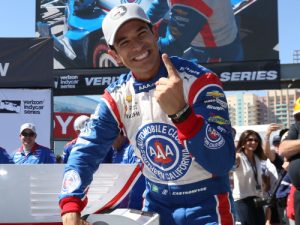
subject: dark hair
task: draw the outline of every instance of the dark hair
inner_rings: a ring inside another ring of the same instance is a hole
[[[239,140],[237,146],[237,152],[243,152],[245,151],[244,146],[246,143],[249,136],[254,135],[256,136],[258,140],[258,144],[256,149],[254,150],[254,154],[261,160],[266,160],[267,158],[264,153],[262,146],[262,140],[259,134],[253,130],[247,130],[240,134]]]
[[[289,131],[289,128],[285,128],[281,130],[280,129],[279,135],[281,139],[283,135],[288,131]]]
[[[300,121],[300,113],[296,113],[294,116],[295,121]]]

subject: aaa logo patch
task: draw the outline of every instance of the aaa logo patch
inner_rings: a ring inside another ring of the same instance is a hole
[[[166,124],[160,123],[155,123],[151,124],[148,124],[141,128],[137,134],[136,139],[137,146],[140,151],[142,158],[143,162],[156,177],[161,180],[165,181],[169,181],[176,180],[180,178],[185,175],[189,168],[191,164],[191,159],[189,151],[182,146],[179,141],[176,128],[172,126]]]

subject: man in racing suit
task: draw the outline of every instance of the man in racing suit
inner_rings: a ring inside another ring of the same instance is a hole
[[[65,171],[62,189],[60,197],[60,206],[62,210],[62,218],[64,225],[75,224],[80,224],[80,212],[87,203],[87,193],[93,175],[109,150],[114,140],[122,129],[134,147],[136,155],[140,158],[143,164],[142,171],[146,178],[145,200],[143,210],[160,213],[160,224],[165,225],[234,224],[233,217],[233,204],[230,190],[228,172],[232,168],[235,157],[235,150],[231,130],[226,99],[219,79],[214,73],[203,67],[177,57],[169,57],[165,54],[161,55],[157,44],[158,36],[157,32],[151,28],[150,20],[142,9],[137,4],[131,3],[117,6],[108,13],[103,22],[103,31],[105,39],[110,47],[109,52],[117,62],[126,66],[131,70],[128,74],[121,75],[118,81],[110,85],[105,91],[86,129],[81,132],[76,144],[72,150]]]
[[[159,30],[163,30],[158,41],[161,51],[173,55],[182,56],[187,59],[190,59],[198,63],[209,62],[238,61],[243,60],[243,51],[235,18],[230,0],[154,0],[147,13],[152,23],[155,23]]]

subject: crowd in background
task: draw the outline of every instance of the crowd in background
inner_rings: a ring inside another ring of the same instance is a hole
[[[299,159],[300,113],[300,98],[295,102],[294,111],[295,123],[289,128],[284,128],[279,124],[273,123],[269,125],[263,138],[254,130],[246,130],[236,137],[236,131],[233,127],[232,133],[236,146],[236,162],[230,173],[231,185],[236,211],[235,216],[236,224],[255,225],[272,225],[299,224],[299,210],[299,172],[297,163]],[[0,164],[31,164],[54,163],[67,163],[68,159],[73,146],[76,142],[76,138],[65,145],[63,155],[55,155],[49,148],[39,145],[36,141],[37,133],[35,125],[31,123],[21,124],[19,136],[21,144],[20,148],[11,155],[8,154],[5,149],[0,147]],[[122,132],[114,143],[109,153],[104,160],[105,163],[133,163],[140,164],[140,160],[136,156],[132,147]],[[127,207],[137,209],[142,209],[142,195],[145,185],[144,177],[142,176],[133,190],[118,207]],[[84,129],[89,120],[88,116],[82,115],[75,120],[74,125],[74,129],[79,136],[81,129]],[[293,170],[288,170],[292,162]]]

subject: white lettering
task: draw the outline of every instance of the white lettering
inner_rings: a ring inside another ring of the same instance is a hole
[[[234,72],[225,72],[221,73],[220,78],[220,79],[222,82],[235,81],[257,81],[276,80],[278,77],[278,72],[274,70],[266,71],[262,70],[264,71],[252,71]]]
[[[67,127],[70,123],[72,120],[73,116],[68,116],[66,120],[67,121],[62,121],[64,120],[60,117],[62,116],[57,115],[59,116],[56,116],[57,120],[61,126],[62,128],[62,134],[66,134],[67,132]]]
[[[6,76],[10,63],[4,63],[4,66],[3,63],[0,63],[0,75],[2,76]]]
[[[93,77],[89,78],[85,78],[86,85],[89,86],[96,86],[107,85],[107,86],[114,82],[119,78],[117,77]]]

